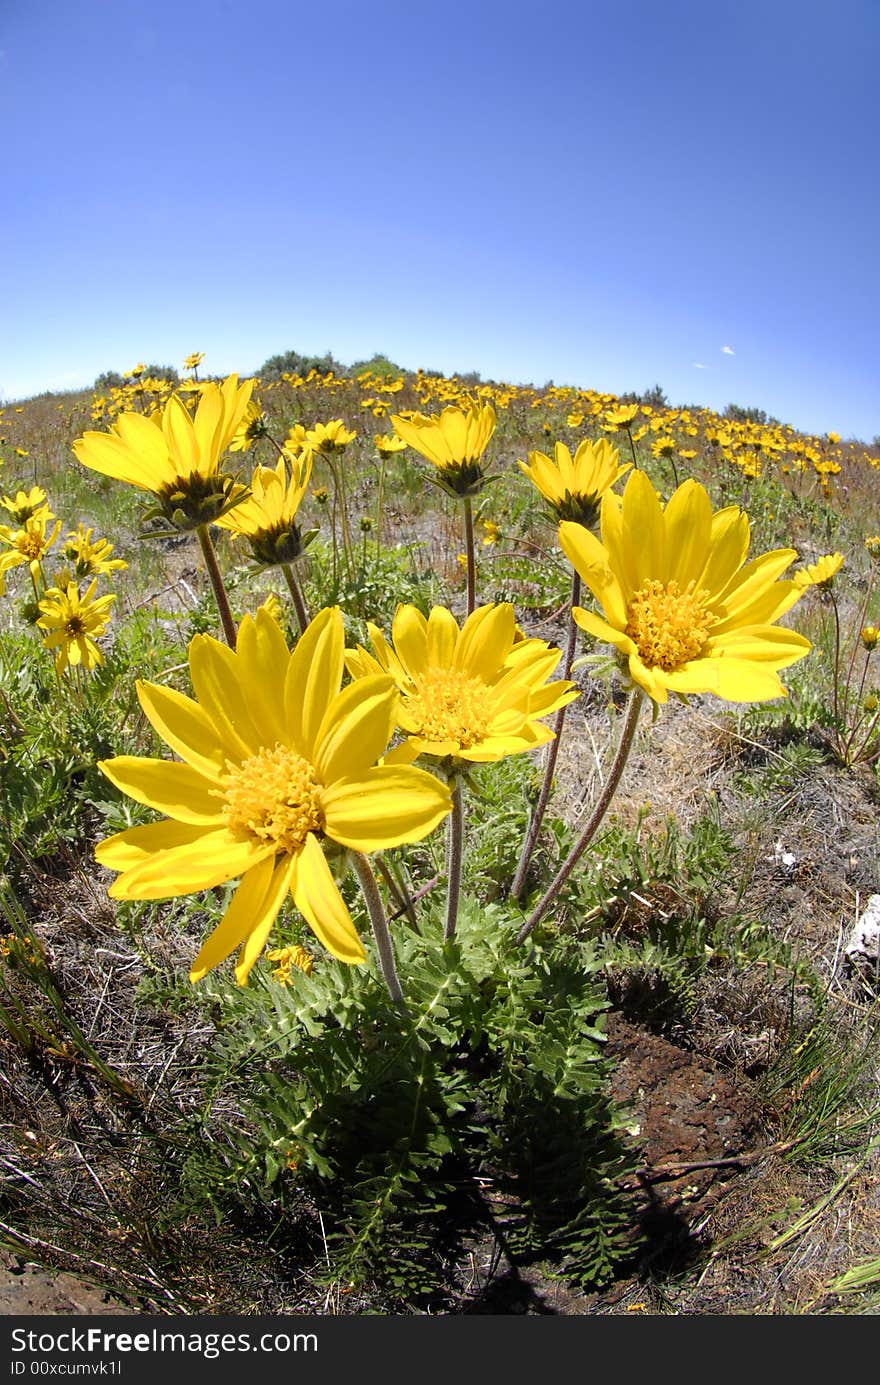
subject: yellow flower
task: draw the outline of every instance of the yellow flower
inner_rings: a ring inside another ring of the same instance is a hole
[[[406,449],[407,443],[401,438],[392,434],[378,433],[374,435],[374,443],[381,456],[385,458],[395,453]]]
[[[483,546],[493,546],[501,536],[501,532],[498,525],[491,521],[482,521],[483,535],[482,542]]]
[[[864,546],[868,553],[871,559],[875,561],[880,560],[880,534],[867,537],[864,541]]]
[[[81,597],[75,584],[70,583],[63,589],[58,587],[50,588],[39,603],[41,615],[36,624],[45,634],[44,642],[47,649],[55,651],[55,667],[60,676],[69,665],[82,667],[87,671],[103,662],[103,656],[95,640],[105,632],[110,616],[110,607],[116,598],[112,593],[95,599],[96,578]]]
[[[108,433],[87,432],[73,444],[75,455],[84,466],[154,494],[165,517],[178,529],[189,529],[214,521],[228,508],[235,482],[220,472],[220,459],[234,438],[249,403],[254,382],[250,379],[239,386],[237,375],[230,376],[221,386],[211,382],[202,388],[194,419],[178,395],[172,395],[163,408],[150,418],[129,410],[120,414]]]
[[[629,468],[629,464],[619,466],[619,452],[603,439],[595,443],[585,441],[580,444],[573,457],[568,447],[559,441],[555,444],[554,459],[538,451],[530,452],[528,464],[521,461],[517,464],[546,499],[560,520],[569,520],[593,527],[597,522],[601,498]]]
[[[578,696],[578,689],[569,681],[546,682],[560,659],[560,651],[540,640],[521,638],[510,603],[482,606],[471,614],[460,629],[450,610],[435,606],[427,619],[412,604],[399,606],[392,625],[393,648],[376,625],[367,624],[374,655],[361,646],[347,651],[346,662],[356,680],[384,672],[393,676],[400,694],[397,721],[408,742],[391,753],[390,760],[410,760],[421,754],[465,763],[493,761],[538,746],[553,738],[553,732],[538,720]]]
[[[0,504],[11,516],[18,525],[22,525],[41,508],[45,507],[47,520],[56,517],[48,511],[46,492],[40,486],[35,486],[26,492],[22,490],[17,491],[14,497],[4,495]]]
[[[274,467],[257,466],[253,474],[249,495],[217,521],[218,526],[226,529],[236,537],[246,537],[257,562],[264,567],[293,562],[300,557],[304,547],[303,538],[296,520],[297,513],[309,481],[312,465],[312,454],[306,451],[299,459],[291,458],[289,479],[286,459],[282,455]]]
[[[73,575],[78,579],[106,574],[112,570],[124,570],[129,566],[123,559],[111,558],[114,546],[105,539],[97,539],[93,542],[91,538],[93,530],[80,523],[76,531],[70,532],[64,541],[61,551],[63,555],[73,566]]]
[[[283,448],[285,452],[293,456],[298,456],[309,448],[307,440],[307,431],[303,424],[297,423],[291,427],[284,441]]]
[[[492,405],[470,401],[462,407],[446,406],[437,417],[414,412],[392,415],[391,421],[399,437],[437,467],[437,481],[447,492],[462,497],[472,496],[480,490],[485,482],[485,475],[481,460],[496,427],[497,417]]]
[[[304,948],[300,946],[289,946],[270,950],[266,954],[267,961],[275,963],[272,974],[274,979],[283,984],[289,984],[292,971],[298,969],[308,976],[312,973],[314,962],[313,956]]]
[[[601,505],[601,541],[581,525],[561,523],[558,535],[564,552],[602,607],[605,618],[581,608],[574,608],[575,622],[598,640],[612,644],[630,677],[658,704],[666,702],[669,690],[680,694],[711,693],[733,702],[759,701],[786,695],[777,672],[804,656],[812,646],[803,636],[774,624],[801,596],[796,582],[777,580],[797,556],[794,549],[780,549],[745,563],[750,537],[748,517],[735,506],[713,513],[706,490],[692,479],[681,484],[665,507],[644,472],[631,473],[621,499],[608,492]]]
[[[823,591],[831,588],[834,577],[844,563],[843,555],[839,553],[831,555],[824,555],[815,562],[798,571],[793,574],[793,580],[801,593],[814,585]]]
[[[204,358],[204,352],[194,352],[185,357],[183,361],[183,368],[189,370],[195,370],[200,364]]]
[[[860,632],[860,638],[865,649],[869,652],[874,650],[880,640],[880,630],[872,626],[864,626]]]
[[[356,436],[356,432],[347,428],[342,420],[338,419],[323,423],[318,423],[306,432],[306,444],[315,451],[323,455],[331,455],[342,451]]]
[[[47,506],[42,506],[29,516],[17,531],[0,525],[0,542],[8,545],[6,552],[0,553],[0,591],[2,591],[2,580],[6,572],[16,566],[27,563],[34,580],[39,574],[42,560],[57,538],[61,528],[61,520],[56,521],[51,533],[47,533],[47,527],[52,517]]]
[[[229,444],[229,452],[248,451],[256,441],[267,435],[269,428],[269,419],[258,403],[251,398],[238,427]]]
[[[335,957],[352,964],[364,960],[364,950],[333,876],[327,853],[341,865],[345,849],[366,853],[425,838],[451,810],[449,790],[434,776],[408,766],[375,765],[391,735],[396,694],[389,677],[368,678],[340,691],[344,667],[344,631],[341,611],[336,606],[318,613],[291,653],[278,623],[263,610],[241,622],[235,651],[203,634],[190,643],[189,664],[196,700],[163,686],[138,682],[138,696],[148,720],[182,761],[120,757],[100,763],[104,773],[121,791],[168,816],[165,821],[129,829],[100,843],[95,854],[100,863],[121,873],[108,890],[113,898],[157,900],[213,888],[237,877],[241,880],[221,921],[203,945],[189,973],[194,983],[240,948],[235,976],[244,985],[288,892],[320,941]]]
[[[615,432],[622,428],[626,428],[633,422],[639,411],[639,404],[631,404],[614,407],[607,410],[601,425],[603,431]]]

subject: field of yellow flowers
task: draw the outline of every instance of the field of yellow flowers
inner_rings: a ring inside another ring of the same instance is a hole
[[[211,378],[198,351],[172,372],[141,364],[85,393],[37,398],[0,409],[0,1242],[10,1262],[78,1273],[136,1310],[171,1313],[874,1312],[879,1301],[876,1009],[880,921],[878,866],[880,452],[861,443],[805,435],[752,409],[671,408],[659,390],[623,398],[579,388],[517,386],[401,370],[381,357],[350,371],[270,360],[257,377]]]

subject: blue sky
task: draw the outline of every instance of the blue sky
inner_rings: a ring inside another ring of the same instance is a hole
[[[178,365],[189,351],[204,350],[210,372],[252,371],[277,351],[331,352],[344,363],[382,351],[401,363],[542,385],[548,380],[619,392],[661,384],[673,403],[756,405],[806,430],[871,438],[880,432],[878,366],[880,181],[877,176],[880,5],[874,0],[602,0],[598,3],[385,0],[303,4],[293,0],[150,0],[0,0],[0,128],[3,132],[0,268],[5,329],[0,336],[0,399],[90,383],[99,372],[145,361]]]

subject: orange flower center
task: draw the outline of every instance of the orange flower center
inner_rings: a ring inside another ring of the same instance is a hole
[[[240,840],[250,838],[262,843],[272,842],[279,852],[294,853],[302,847],[309,832],[320,832],[324,826],[324,814],[321,799],[321,786],[309,761],[282,745],[276,744],[274,748],[263,750],[230,769],[224,784],[224,811],[229,831]]]
[[[39,534],[32,532],[25,532],[16,541],[16,547],[23,557],[29,560],[37,560],[41,558],[45,548],[45,540]]]
[[[432,741],[453,741],[462,749],[469,749],[487,736],[491,713],[489,690],[482,681],[459,670],[430,666],[418,681],[414,692],[406,699],[406,715],[412,719],[412,729],[422,738]]]
[[[665,672],[672,672],[702,654],[714,616],[705,604],[709,591],[695,592],[691,581],[683,593],[675,579],[665,584],[656,579],[649,579],[636,592],[629,606],[625,633],[633,640],[643,663],[649,668],[659,667]]]

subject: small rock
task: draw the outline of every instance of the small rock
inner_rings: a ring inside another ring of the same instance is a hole
[[[853,927],[845,948],[845,955],[855,963],[880,963],[880,894],[872,894],[868,900],[867,906]]]

